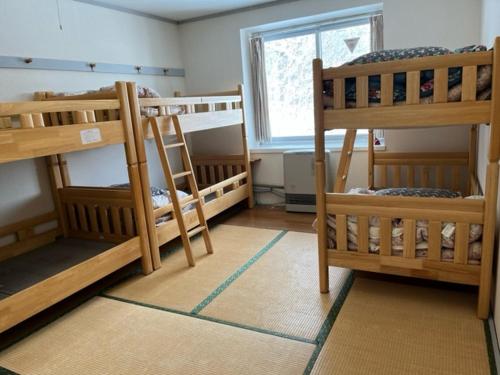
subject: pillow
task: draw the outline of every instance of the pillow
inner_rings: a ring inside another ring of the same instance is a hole
[[[410,196],[423,197],[446,198],[457,198],[462,197],[460,193],[445,189],[433,188],[388,188],[376,191],[375,195],[384,196]]]

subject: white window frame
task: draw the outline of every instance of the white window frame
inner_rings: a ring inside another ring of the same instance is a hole
[[[316,48],[316,57],[321,59],[321,33],[330,30],[369,23],[370,17],[382,12],[372,12],[345,19],[336,19],[314,24],[305,24],[286,29],[277,29],[259,33],[263,38],[264,42],[311,34],[315,34]],[[302,136],[278,137],[272,137],[271,142],[260,144],[257,149],[272,149],[309,148],[313,147],[314,141],[314,135],[306,135]],[[325,141],[326,147],[332,149],[339,149],[343,147],[344,135],[331,135],[325,134]],[[368,145],[368,133],[358,133],[355,144],[355,148],[366,148]]]

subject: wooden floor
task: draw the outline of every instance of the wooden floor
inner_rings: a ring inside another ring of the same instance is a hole
[[[246,209],[226,218],[223,220],[224,224],[245,226],[281,230],[287,230],[301,232],[313,233],[312,224],[315,218],[315,213],[298,213],[286,212],[283,206],[257,206],[252,209]]]

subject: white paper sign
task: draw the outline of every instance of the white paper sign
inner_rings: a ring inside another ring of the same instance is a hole
[[[87,144],[101,142],[102,140],[101,133],[99,128],[93,128],[91,129],[81,130],[80,133],[82,144]]]

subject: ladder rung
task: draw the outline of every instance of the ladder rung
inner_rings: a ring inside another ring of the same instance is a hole
[[[191,204],[193,204],[199,202],[199,199],[195,198],[196,199],[192,199],[181,201],[180,204],[181,208],[182,208]]]
[[[193,174],[190,172],[192,171],[187,171],[179,173],[173,175],[172,177],[173,179],[177,179],[185,176]]]
[[[191,237],[197,234],[206,229],[206,227],[204,226],[199,226],[187,232],[188,237]]]
[[[185,143],[181,142],[179,143],[175,143],[166,145],[165,148],[165,149],[169,149],[177,147],[181,147],[185,145]]]

